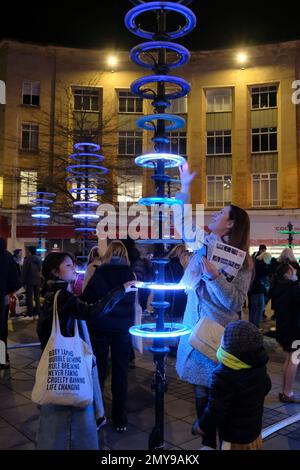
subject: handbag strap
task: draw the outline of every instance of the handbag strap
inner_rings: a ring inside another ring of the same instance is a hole
[[[57,303],[58,299],[58,296],[61,290],[58,290],[55,294],[53,302],[53,314],[52,325],[51,336],[55,336],[60,335],[61,337],[61,333],[59,320]]]
[[[61,336],[60,321],[59,323],[58,308],[57,304],[58,302],[58,296],[61,291],[62,290],[58,290],[55,294],[53,304],[53,316],[52,325],[51,336],[57,336],[57,335]],[[79,321],[75,320],[74,331],[74,336],[79,337],[79,333],[78,322]]]

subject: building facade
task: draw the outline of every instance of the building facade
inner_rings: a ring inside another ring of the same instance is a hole
[[[28,191],[41,187],[53,190],[59,194],[54,207],[55,226],[49,228],[49,237],[57,243],[65,242],[65,249],[74,237],[71,221],[64,169],[73,150],[74,143],[84,138],[100,143],[110,171],[103,200],[110,202],[133,202],[143,195],[150,195],[153,191],[151,179],[136,167],[132,158],[152,148],[150,138],[137,128],[135,122],[140,115],[149,113],[148,104],[130,94],[130,83],[144,72],[131,63],[127,52],[117,52],[118,63],[113,72],[107,64],[107,51],[76,49],[23,43],[5,40],[0,43],[0,79],[6,83],[6,105],[0,105],[0,212],[2,233],[10,238],[11,247],[33,241],[30,224]],[[260,242],[271,246],[274,254],[279,253],[288,237],[277,232],[291,221],[296,229],[300,229],[300,116],[300,105],[291,99],[297,94],[295,81],[300,79],[300,40],[284,43],[247,47],[247,61],[241,66],[236,59],[238,50],[192,51],[191,61],[182,70],[182,76],[191,83],[192,90],[188,97],[174,102],[172,111],[186,117],[186,127],[178,132],[170,132],[170,151],[186,156],[193,171],[198,171],[192,189],[192,203],[204,203],[207,221],[212,212],[231,202],[248,210],[252,222],[251,243],[253,250]],[[300,235],[294,235],[294,242],[300,245]]]

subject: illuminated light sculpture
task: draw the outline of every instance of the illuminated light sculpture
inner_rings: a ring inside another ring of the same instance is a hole
[[[69,191],[73,198],[74,213],[72,217],[76,223],[75,231],[79,234],[82,241],[82,256],[77,258],[80,265],[76,271],[79,274],[84,274],[89,250],[88,240],[90,234],[95,233],[96,229],[95,224],[99,217],[96,212],[96,210],[100,203],[99,197],[105,192],[98,187],[106,183],[103,175],[107,174],[108,170],[100,164],[105,158],[98,153],[100,149],[100,145],[94,143],[84,142],[74,144],[74,152],[70,157],[72,164],[67,167],[66,170],[69,176],[65,179],[71,186]]]
[[[34,234],[38,235],[38,240],[37,253],[41,255],[47,251],[45,247],[43,247],[43,242],[44,236],[49,232],[44,228],[49,226],[48,222],[50,218],[50,205],[54,203],[53,198],[55,197],[55,193],[48,192],[40,190],[35,192],[29,192],[27,196],[31,197],[30,202],[32,205],[32,212],[31,217],[36,221],[32,224],[35,228]]]
[[[293,243],[294,239],[293,235],[295,235],[300,234],[300,231],[294,230],[294,227],[292,223],[290,222],[288,222],[287,227],[288,229],[283,230],[279,230],[278,233],[284,234],[288,235],[288,244],[282,244],[278,246],[283,246],[291,248],[294,248],[296,245]]]
[[[153,169],[154,173],[152,177],[156,188],[156,194],[139,200],[142,205],[159,207],[181,204],[181,201],[166,195],[165,185],[179,181],[166,174],[165,170],[171,168],[177,168],[186,162],[185,158],[167,151],[170,141],[167,132],[185,127],[185,120],[179,116],[165,113],[166,109],[171,105],[170,101],[186,96],[190,92],[191,86],[187,81],[180,77],[168,75],[169,71],[187,63],[190,57],[189,51],[182,46],[170,41],[188,34],[196,25],[196,18],[193,12],[186,6],[191,0],[163,1],[156,1],[130,0],[136,5],[126,14],[125,25],[130,31],[140,37],[152,40],[134,47],[129,54],[135,64],[152,70],[153,74],[136,79],[131,85],[132,93],[144,99],[150,100],[155,113],[140,118],[136,121],[137,126],[145,130],[154,132],[152,139],[154,146],[154,151],[150,153],[136,157],[135,162],[140,167]],[[149,450],[164,449],[164,394],[166,390],[165,363],[165,357],[169,350],[167,346],[169,339],[189,334],[192,330],[189,326],[176,323],[165,323],[164,318],[166,310],[171,306],[164,299],[165,291],[183,290],[185,285],[165,283],[165,266],[169,261],[165,253],[165,244],[181,243],[181,240],[165,238],[163,234],[163,224],[165,217],[160,210],[155,217],[158,227],[158,239],[138,240],[142,243],[155,244],[155,256],[152,260],[155,267],[156,277],[155,281],[151,283],[137,283],[137,287],[150,289],[154,291],[154,299],[152,303],[157,323],[136,325],[129,329],[132,335],[153,339],[151,350],[153,352],[156,369],[152,385],[155,395],[155,425],[149,438]],[[176,31],[167,32],[167,16],[173,13],[179,14],[186,21]],[[157,23],[153,32],[142,29],[140,16],[149,12],[156,15]]]

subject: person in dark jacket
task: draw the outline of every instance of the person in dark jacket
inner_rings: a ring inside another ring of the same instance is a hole
[[[16,291],[21,287],[19,275],[12,255],[6,249],[6,240],[0,237],[0,308],[0,341],[3,341],[5,345],[6,355],[6,361],[4,364],[0,364],[0,369],[6,369],[10,367],[9,357],[7,351],[8,325],[8,318],[9,308],[8,304],[6,300],[6,296]]]
[[[112,372],[112,380],[111,384],[112,398],[112,418],[115,428],[119,432],[126,431],[127,427],[126,404],[128,383],[127,382],[130,348],[131,350],[131,336],[128,329],[134,324],[135,308],[135,297],[136,293],[132,292],[127,295],[113,308],[109,314],[103,317],[98,317],[89,321],[89,330],[93,347],[97,360],[100,383],[103,391],[104,384],[107,374],[109,349],[111,350]],[[118,285],[129,281],[135,277],[133,271],[130,267],[126,248],[121,241],[112,241],[102,259],[102,265],[97,268],[85,289],[82,295],[83,300],[89,302],[95,302],[104,296]]]
[[[22,249],[15,249],[13,252],[13,258],[16,265],[19,276],[21,276],[22,268]]]
[[[276,320],[276,340],[287,354],[283,369],[283,386],[282,391],[279,395],[279,401],[286,403],[300,403],[300,397],[294,394],[293,388],[299,362],[297,359],[297,349],[300,345],[300,288],[296,269],[288,263],[281,263],[274,276],[270,291],[270,296],[272,300],[272,305],[275,312]]]
[[[40,312],[40,297],[41,275],[41,267],[42,263],[40,257],[36,255],[36,247],[30,245],[27,249],[27,256],[24,260],[22,271],[21,280],[22,284],[26,290],[27,312],[27,318],[38,317]],[[33,307],[33,298],[35,303],[35,307]]]
[[[266,366],[268,359],[263,343],[263,337],[255,325],[245,321],[233,321],[226,326],[220,347],[217,354],[220,364],[214,371],[209,396],[208,404],[202,416],[199,420],[199,432],[203,437],[203,444],[211,447],[216,448],[216,432],[218,432],[221,443],[221,449],[228,450],[259,450],[262,445],[261,433],[264,398],[271,388],[271,381],[267,373]]]
[[[62,335],[67,337],[74,336],[75,319],[80,320],[78,325],[80,336],[85,342],[90,343],[88,332],[85,321],[95,317],[99,318],[104,316],[131,291],[134,280],[117,286],[93,304],[89,304],[72,294],[70,287],[76,276],[74,261],[69,253],[48,253],[43,263],[42,272],[45,279],[44,296],[44,302],[38,323],[37,330],[43,351],[51,334],[53,315],[53,306],[55,294],[59,291],[57,302],[60,327]],[[94,399],[93,403],[84,408],[79,408],[68,406],[42,405],[41,409],[40,422],[37,440],[37,449],[42,450],[98,450],[98,443],[97,428],[104,418],[104,411],[101,391],[99,385],[96,362],[94,362],[92,372],[93,377]]]
[[[270,270],[270,265],[266,263],[261,255],[255,258],[255,276],[250,288],[249,295],[250,299],[249,316],[249,321],[258,327],[262,319],[266,304],[266,298],[268,281]]]
[[[141,256],[141,254],[135,245],[135,241],[130,238],[122,240],[122,242],[127,250],[130,266],[135,274],[137,280],[144,282],[150,282],[154,280],[154,270],[151,261],[146,258]],[[138,293],[139,301],[143,311],[147,308],[147,303],[149,295],[149,289],[139,289]]]

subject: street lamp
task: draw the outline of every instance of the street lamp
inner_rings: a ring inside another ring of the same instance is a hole
[[[242,51],[240,51],[237,55],[236,60],[237,58],[237,62],[242,66],[243,69],[246,64],[248,60],[248,56],[246,52]]]
[[[107,64],[110,68],[111,66],[111,72],[113,73],[115,70],[114,69],[118,63],[118,58],[114,55],[109,55],[107,59]]]

